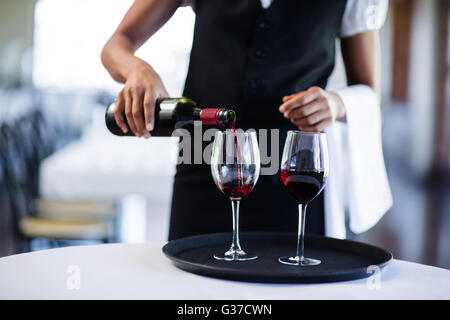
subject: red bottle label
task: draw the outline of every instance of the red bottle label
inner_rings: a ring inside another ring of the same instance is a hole
[[[221,109],[219,108],[204,108],[206,109],[202,109],[200,117],[200,119],[203,125],[214,126],[220,126],[221,124],[219,120],[218,114]]]

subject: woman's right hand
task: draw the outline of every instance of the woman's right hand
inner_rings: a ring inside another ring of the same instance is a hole
[[[126,80],[124,87],[120,92],[116,104],[116,108],[114,113],[116,122],[124,133],[128,133],[128,126],[135,136],[149,138],[150,132],[154,128],[155,108],[155,102],[158,97],[168,97],[168,94],[159,76],[150,65],[140,59],[131,69]]]

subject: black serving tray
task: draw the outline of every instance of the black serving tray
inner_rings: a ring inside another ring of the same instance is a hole
[[[213,258],[213,253],[222,253],[229,249],[231,241],[231,233],[210,234],[187,237],[168,242],[162,249],[165,255],[180,269],[197,274],[217,278],[251,282],[278,283],[309,283],[332,282],[365,278],[373,274],[373,270],[367,267],[375,265],[381,268],[387,265],[392,259],[392,254],[384,249],[363,243],[347,240],[343,240],[319,236],[305,235],[305,257],[320,259],[322,263],[317,266],[307,266],[301,267],[282,264],[278,262],[278,257],[295,255],[297,234],[287,233],[251,232],[241,232],[240,241],[243,249],[247,252],[258,255],[258,259],[249,261],[219,261]]]

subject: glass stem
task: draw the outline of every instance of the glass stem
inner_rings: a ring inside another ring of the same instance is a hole
[[[299,204],[299,211],[298,228],[297,249],[296,254],[296,258],[298,258],[301,263],[304,259],[304,237],[305,221],[306,211],[307,205],[305,205]]]
[[[239,210],[240,200],[238,200],[232,199],[231,204],[232,202],[232,206],[233,226],[233,232],[231,250],[236,251],[240,251],[242,250],[240,245],[239,238]]]

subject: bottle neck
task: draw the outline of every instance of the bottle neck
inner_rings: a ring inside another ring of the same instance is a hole
[[[229,110],[222,108],[206,108],[201,110],[201,115],[200,119],[201,119],[203,125],[218,126],[233,127],[235,123],[236,118],[236,114],[233,110]]]
[[[218,126],[222,125],[222,124],[219,118],[220,111],[223,109],[219,108],[206,108],[200,110],[200,119],[203,125],[212,126]]]
[[[156,103],[157,111],[159,114],[160,119],[165,120],[166,119],[175,121],[200,120],[204,126],[229,126],[234,124],[235,120],[235,115],[234,111],[221,108],[200,108],[195,101],[187,98],[159,98]]]

